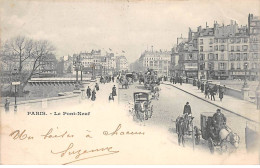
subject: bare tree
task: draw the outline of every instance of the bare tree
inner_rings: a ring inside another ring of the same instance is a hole
[[[45,40],[36,41],[22,36],[17,36],[19,37],[16,37],[6,41],[4,45],[3,50],[1,53],[1,60],[5,60],[5,63],[12,68],[16,68],[18,72],[17,71],[18,78],[21,83],[20,87],[18,89],[20,96],[23,92],[24,87],[27,85],[29,80],[35,75],[39,74],[39,68],[45,65],[46,60],[48,60],[49,56],[52,55],[55,49],[52,44]],[[9,69],[9,71],[13,71],[13,69]]]

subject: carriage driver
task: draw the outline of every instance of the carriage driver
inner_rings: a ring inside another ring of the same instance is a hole
[[[226,116],[225,118],[224,114],[222,114],[220,109],[217,109],[217,111],[213,116],[212,121],[213,119],[213,125],[215,129],[215,132],[218,136],[219,131],[223,128],[225,127],[226,123]]]

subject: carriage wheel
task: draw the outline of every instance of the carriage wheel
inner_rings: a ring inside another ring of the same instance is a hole
[[[226,153],[228,150],[228,142],[226,141],[222,141],[220,145],[221,149],[221,153]]]
[[[200,137],[199,130],[197,126],[194,126],[195,138],[195,143],[197,146],[200,142]]]
[[[208,145],[211,153],[213,154],[215,149],[214,148],[214,144],[212,138],[209,138],[208,141]]]

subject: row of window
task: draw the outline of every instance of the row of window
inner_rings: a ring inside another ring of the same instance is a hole
[[[256,69],[260,66],[259,63],[253,63],[252,62],[251,67],[249,63],[242,63],[244,64],[238,63],[231,63],[230,65],[230,69],[233,70],[238,69],[236,70],[241,70],[242,68],[245,69]],[[227,65],[229,64],[225,63],[218,63],[218,70],[227,70]],[[214,67],[214,63],[208,63],[208,70],[212,70],[216,69]],[[203,70],[207,69],[205,67],[205,63],[201,64],[200,64],[199,68],[201,69],[199,70]]]
[[[214,43],[226,43],[228,41],[231,43],[246,43],[248,42],[248,38],[230,38],[228,39],[214,39]],[[204,44],[204,43],[203,39],[200,39],[199,41],[200,45]],[[209,44],[213,44],[213,38],[212,38],[210,39],[209,40]]]

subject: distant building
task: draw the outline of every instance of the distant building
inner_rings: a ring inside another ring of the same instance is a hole
[[[74,54],[73,57],[73,74],[76,74],[76,69],[77,65],[79,71],[83,70],[83,74],[90,74],[102,76],[107,75],[112,75],[118,70],[127,70],[128,68],[127,59],[123,56],[121,56],[117,59],[114,54],[114,53],[103,51],[105,52],[101,52],[101,50],[93,50],[90,52],[82,52],[78,54]]]
[[[150,51],[144,51],[146,52],[142,53],[140,59],[139,57],[139,62],[140,62],[142,66],[142,70],[145,71],[149,68],[150,69],[152,69],[157,72],[158,75],[168,76],[170,72],[171,64],[171,51],[161,51],[163,50],[157,51],[153,51],[154,50]]]
[[[39,72],[38,76],[41,77],[55,77],[56,75],[56,70],[57,62],[58,62],[55,56],[56,55],[51,54],[47,57],[44,57],[44,59],[40,60],[40,65],[38,70]]]
[[[119,71],[128,71],[128,62],[125,56],[117,56],[116,59],[116,70]]]

